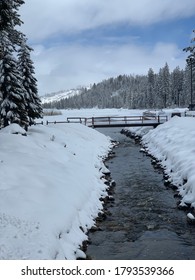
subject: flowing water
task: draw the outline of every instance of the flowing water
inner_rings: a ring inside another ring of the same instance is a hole
[[[104,221],[99,224],[99,230],[94,232],[89,233],[90,246],[88,245],[87,253],[92,259],[107,260],[136,260],[143,259],[147,260],[172,259],[195,259],[195,226],[187,224],[185,212],[177,208],[177,199],[174,197],[175,191],[170,188],[165,186],[162,172],[152,166],[150,157],[140,152],[140,145],[135,143],[133,139],[129,138],[124,135],[120,134],[120,130],[112,129],[99,129],[99,131],[111,137],[112,139],[120,142],[119,146],[115,149],[115,157],[107,161],[107,164],[112,176],[116,183],[113,196],[115,201],[106,206],[109,213]]]

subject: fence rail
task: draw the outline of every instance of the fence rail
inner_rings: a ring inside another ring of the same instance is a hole
[[[115,127],[136,126],[152,126],[156,127],[158,125],[167,121],[168,120],[168,116],[156,116],[150,115],[152,116],[113,116],[93,117],[88,118],[84,117],[67,117],[67,119],[63,121],[46,121],[46,125],[52,124],[73,123],[79,123],[93,128],[104,127]],[[43,124],[43,122],[39,122],[41,123],[35,123],[38,124]]]

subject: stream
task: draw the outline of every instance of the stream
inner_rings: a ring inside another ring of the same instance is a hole
[[[109,136],[114,140],[120,142],[118,147],[114,149],[115,156],[106,162],[111,173],[112,178],[116,183],[113,196],[115,201],[105,206],[108,212],[106,219],[98,224],[99,230],[89,233],[89,243],[86,254],[92,259],[101,260],[162,260],[178,260],[195,259],[195,227],[187,223],[186,216],[186,212],[177,208],[177,199],[174,195],[175,191],[169,187],[165,186],[162,171],[153,167],[151,163],[151,158],[140,152],[140,145],[136,144],[134,140],[120,133],[120,129],[112,128],[110,129],[97,129],[102,133]]]

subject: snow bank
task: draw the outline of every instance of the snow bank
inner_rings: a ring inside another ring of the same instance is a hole
[[[103,175],[101,170],[104,166],[102,160],[107,154],[111,147],[110,139],[94,130],[79,124],[57,124],[59,125],[41,126],[35,126],[30,128],[26,137],[22,135],[24,131],[16,125],[5,128],[0,131],[0,141],[1,145],[0,154],[0,176],[1,180],[0,191],[0,259],[74,259],[84,254],[78,249],[83,241],[87,239],[86,232],[94,223],[94,219],[102,208],[102,204],[99,199],[105,193],[106,186],[100,178]]]
[[[170,177],[171,182],[178,187],[179,194],[182,196],[181,205],[189,204],[193,207],[195,207],[195,119],[188,117],[173,117],[172,119],[165,123],[159,126],[155,129],[148,132],[142,139],[143,143],[147,148],[150,154],[151,154],[160,161],[165,171]]]

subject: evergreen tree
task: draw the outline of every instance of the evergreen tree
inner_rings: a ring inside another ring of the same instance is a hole
[[[175,105],[180,106],[181,92],[182,94],[184,74],[183,71],[181,71],[179,67],[176,67],[173,71],[171,75],[171,97],[170,95],[171,101],[171,105]]]
[[[22,22],[17,12],[19,6],[24,2],[21,0],[1,0],[0,3],[0,68],[0,86],[1,98],[0,117],[1,117],[3,126],[7,126],[9,123],[16,122],[25,127],[26,127],[28,123],[27,116],[25,111],[24,102],[24,89],[21,82],[21,78],[20,73],[17,68],[17,62],[14,56],[16,49],[16,44],[19,44],[20,33],[14,27],[21,24]]]
[[[155,103],[154,93],[155,77],[153,69],[150,68],[148,72],[148,76],[147,91],[147,96],[146,101],[148,105],[149,108],[153,108]]]
[[[189,106],[189,105],[191,98],[191,77],[190,72],[189,65],[186,65],[184,73],[182,89],[182,93],[180,98],[180,102],[181,106]]]
[[[191,79],[191,90],[190,88],[191,94],[190,103],[195,103],[194,91],[195,85],[195,46],[194,41],[195,43],[195,37],[193,37],[191,41],[191,45],[190,46],[183,49],[184,51],[189,52],[189,54],[186,60],[189,67],[188,70],[189,68]],[[193,30],[193,33],[195,33],[195,30]]]
[[[27,46],[24,34],[15,28],[23,23],[20,18],[18,11],[19,7],[24,4],[24,0],[0,0],[0,100],[1,98],[0,115],[1,121],[3,126],[6,126],[10,123],[16,122],[27,129],[28,124],[32,122],[36,117],[41,117],[42,109],[40,100],[37,94],[36,80],[33,76],[34,72],[33,64],[30,58],[30,52],[32,49]],[[19,55],[19,63],[17,57],[18,49],[20,49]]]
[[[195,43],[195,37],[193,37],[191,41],[191,45],[190,46],[183,49],[184,51],[189,52],[190,52],[189,56],[187,57],[190,58],[195,59],[195,46],[194,41]],[[195,33],[195,30],[193,30],[193,33]]]
[[[3,126],[7,126],[10,123],[17,123],[22,126],[26,128],[28,124],[27,114],[25,109],[25,105],[24,94],[25,90],[22,85],[22,82],[20,72],[19,73],[17,62],[13,55],[13,48],[10,42],[8,34],[5,31],[0,33],[1,45],[3,52],[3,56],[0,60],[0,88],[1,96],[2,102],[1,100],[0,114]]]
[[[26,38],[23,38],[23,43],[20,48],[18,52],[18,62],[19,66],[18,68],[21,74],[23,87],[25,88],[25,104],[28,117],[30,125],[34,123],[35,118],[41,118],[42,116],[42,107],[40,98],[38,96],[37,81],[35,77],[34,76],[35,72],[34,70],[34,66],[30,56],[30,53],[33,49],[29,47],[26,43]]]
[[[169,104],[170,106],[170,76],[169,67],[167,63],[166,63],[164,67],[159,71],[159,93],[161,101],[161,108],[166,108]]]
[[[17,44],[16,45],[20,43],[21,39],[20,34],[21,36],[21,32],[17,31],[15,28],[15,26],[19,26],[23,23],[20,18],[19,14],[17,12],[19,8],[25,2],[22,0],[1,0],[0,3],[0,33],[3,31],[7,31],[8,37],[9,39],[12,43],[13,45]]]

